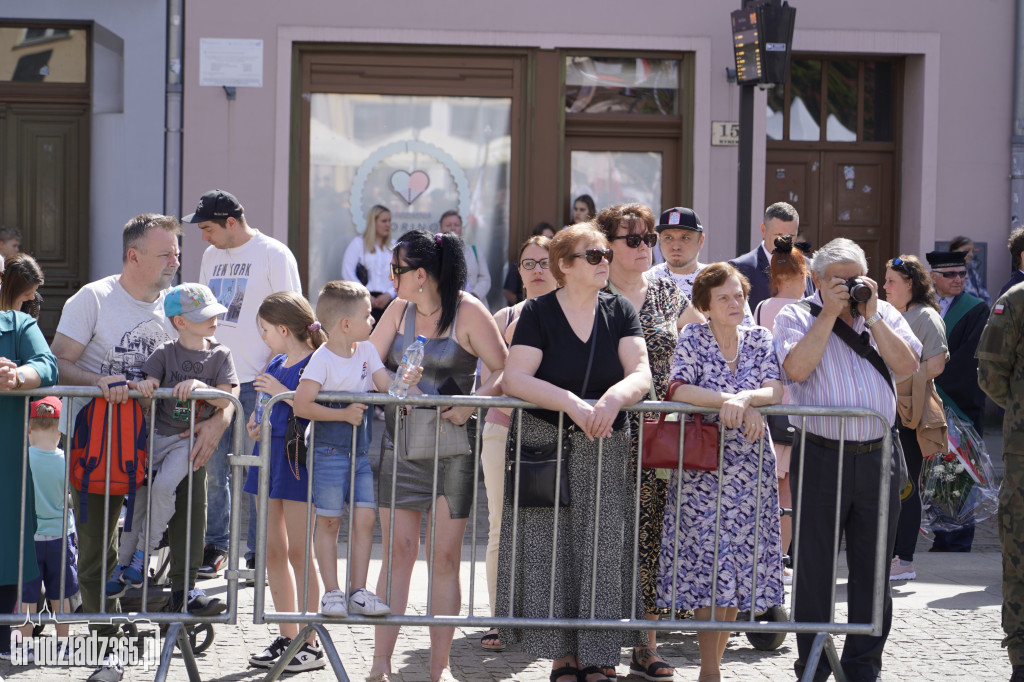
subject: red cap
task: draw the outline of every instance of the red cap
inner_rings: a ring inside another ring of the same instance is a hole
[[[47,396],[47,397],[31,402],[30,414],[30,418],[59,418],[61,414],[61,400],[53,396]],[[53,408],[53,414],[38,414],[38,407],[41,405],[47,405]]]

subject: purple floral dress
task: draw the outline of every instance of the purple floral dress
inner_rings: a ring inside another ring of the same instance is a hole
[[[753,567],[757,566],[755,610],[760,612],[784,602],[778,495],[774,454],[766,432],[760,483],[758,479],[758,442],[747,442],[739,429],[726,429],[725,437],[716,605],[750,611]],[[717,472],[673,471],[668,487],[657,582],[657,605],[661,608],[672,608],[673,581],[677,591],[676,608],[680,610],[711,606],[718,479]],[[766,381],[780,380],[780,371],[768,329],[740,325],[739,358],[735,375],[729,368],[708,325],[690,324],[681,332],[672,364],[672,377],[697,386],[731,393],[760,388]],[[683,477],[677,525],[677,487],[679,474]],[[756,562],[754,554],[754,533],[758,535]],[[709,418],[718,423],[717,413]]]

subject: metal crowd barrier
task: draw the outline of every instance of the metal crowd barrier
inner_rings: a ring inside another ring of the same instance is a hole
[[[240,530],[242,486],[246,470],[240,465],[256,458],[231,456],[232,475],[230,516],[229,569],[225,572],[227,580],[227,611],[217,616],[198,617],[187,612],[191,556],[192,521],[190,514],[186,520],[184,567],[185,595],[180,613],[152,608],[149,572],[151,553],[148,549],[150,537],[148,523],[144,533],[147,548],[144,565],[146,577],[141,592],[141,609],[130,613],[109,611],[105,584],[113,567],[108,565],[107,550],[102,550],[102,580],[100,584],[101,611],[95,613],[66,611],[63,598],[58,613],[40,612],[31,616],[31,622],[42,624],[118,624],[132,637],[138,636],[135,621],[147,621],[167,628],[154,679],[160,682],[166,679],[175,645],[180,649],[190,681],[200,680],[191,640],[192,628],[203,627],[212,639],[212,624],[235,624],[237,620],[237,599],[239,542],[244,540]],[[74,427],[75,408],[84,407],[91,398],[103,397],[99,387],[53,386],[44,388],[5,392],[5,396],[24,397],[26,417],[22,432],[24,447],[20,477],[22,494],[19,529],[24,527],[27,495],[35,492],[27,490],[29,462],[28,451],[28,430],[29,404],[32,400],[48,396],[67,398],[61,420],[66,429],[63,443],[65,454],[64,498],[66,502],[62,530],[60,589],[63,596],[66,585],[66,559],[68,540],[72,458],[70,445]],[[109,515],[111,468],[112,406],[107,405],[106,468],[102,478],[105,482],[103,523],[104,537],[109,537],[111,524],[118,524],[118,517]],[[27,614],[21,612],[25,547],[33,538],[25,537],[18,547],[18,608],[14,614],[0,614],[0,624],[16,627],[26,624]],[[237,397],[219,390],[205,389],[193,391],[190,397],[190,428],[195,425],[195,400],[228,399],[234,406],[236,414],[242,414],[242,406]],[[151,452],[155,429],[155,413],[157,400],[175,399],[170,388],[157,389],[146,416],[147,442]],[[241,452],[244,442],[245,416],[234,421],[233,452]],[[187,508],[192,509],[194,479],[190,474],[187,479]],[[152,480],[152,457],[147,457],[146,478]],[[139,391],[129,391],[130,398],[143,398]],[[189,449],[193,448],[195,435],[191,433],[188,440]],[[77,526],[82,524],[77,507],[74,511]],[[153,500],[147,496],[147,519]],[[89,517],[89,525],[100,521]]]
[[[477,425],[474,452],[473,497],[468,528],[471,544],[467,615],[433,615],[430,596],[434,586],[427,584],[427,615],[354,616],[325,618],[318,613],[268,611],[265,596],[270,447],[270,420],[262,422],[259,457],[235,457],[239,463],[251,463],[260,467],[253,623],[301,623],[301,631],[264,679],[275,680],[311,633],[316,632],[338,680],[349,679],[326,625],[434,626],[491,628],[506,627],[585,630],[740,631],[752,634],[799,633],[816,635],[803,679],[812,680],[821,652],[826,654],[838,682],[846,680],[830,635],[880,635],[883,627],[883,593],[888,589],[886,543],[890,468],[880,466],[878,486],[879,512],[877,521],[871,623],[852,623],[836,619],[836,580],[839,561],[833,560],[829,622],[796,622],[791,595],[788,619],[761,621],[755,611],[757,570],[751,573],[752,608],[743,621],[716,620],[715,611],[724,607],[711,606],[710,621],[676,620],[677,585],[673,584],[671,617],[655,621],[635,618],[621,619],[520,618],[509,615],[490,616],[486,597],[482,605],[477,603],[476,548],[480,538],[476,521],[477,495],[481,474],[480,455],[483,418],[487,407],[513,408],[513,421],[524,408],[535,407],[518,399],[469,396],[410,396],[401,400],[379,393],[362,394],[323,392],[317,398],[323,404],[359,402],[372,406],[396,405],[422,407],[470,406],[476,409]],[[879,413],[865,409],[780,406],[758,408],[762,415],[788,415],[800,418],[800,447],[803,452],[807,417],[835,417],[841,419],[841,433],[846,434],[848,418],[877,419],[884,431],[883,452],[891,452],[890,425]],[[695,414],[718,414],[718,410],[679,403],[640,402],[625,411]],[[308,574],[312,553],[309,540],[313,521],[312,498],[313,483],[311,474],[308,483],[304,576]],[[725,431],[720,429],[718,478],[719,484],[714,565],[718,566],[718,550],[721,524],[722,452]],[[351,457],[348,526],[348,539],[352,536],[356,457]],[[388,558],[388,589],[390,593],[394,546],[394,513],[390,514],[389,546],[381,548]],[[633,535],[636,545],[640,524],[639,486],[642,474],[637,466]],[[351,542],[346,542],[344,581],[338,579],[347,595],[351,565]],[[429,529],[431,551],[425,559],[432,575],[436,516],[432,514]],[[837,500],[842,479],[845,440],[843,436],[838,454]],[[800,505],[797,496],[792,546],[799,547]],[[293,391],[275,395],[265,407],[267,415],[275,403],[293,398]],[[307,463],[311,472],[317,434],[313,423]],[[834,556],[838,558],[840,507],[836,504]],[[392,466],[391,509],[395,509],[397,466]],[[439,461],[435,441],[433,492],[437,495]],[[305,577],[296,603],[306,605],[309,586]],[[639,556],[635,551],[632,558],[633,585],[638,583]],[[803,465],[795,471],[798,495],[803,496]],[[677,478],[676,519],[681,505],[682,476]],[[793,596],[801,569],[798,558],[793,565]],[[754,533],[754,556],[758,556],[760,517]],[[515,590],[515,557],[513,553],[510,592]],[[591,585],[596,587],[596,561],[591,568]],[[711,594],[717,594],[717,571],[712,579]],[[758,481],[764,466],[763,453],[758,460]],[[549,613],[553,613],[553,589],[549,594]],[[591,587],[591,613],[594,609],[595,589]],[[356,452],[356,432],[353,428],[352,452]],[[756,509],[760,508],[761,492],[758,486]],[[640,596],[634,593],[632,613]],[[513,514],[518,513],[518,499],[513,503]],[[387,594],[377,595],[389,603]],[[643,443],[642,420],[639,442]],[[600,469],[601,444],[597,456]],[[680,441],[679,462],[683,454]]]

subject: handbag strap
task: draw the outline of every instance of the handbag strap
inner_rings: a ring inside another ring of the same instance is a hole
[[[591,332],[589,356],[581,391],[580,397],[584,399],[589,382],[590,375],[597,342],[597,331],[600,301],[600,297],[598,297],[598,302],[595,308],[594,320]]]

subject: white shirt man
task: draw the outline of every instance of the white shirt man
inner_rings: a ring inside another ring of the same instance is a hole
[[[240,399],[245,413],[239,417],[246,420],[254,408],[256,393],[253,381],[265,369],[272,353],[258,332],[257,311],[266,296],[281,291],[302,292],[296,259],[286,245],[247,224],[243,207],[231,193],[219,189],[207,192],[200,198],[195,212],[183,218],[183,222],[198,224],[203,240],[210,244],[203,254],[200,270],[200,283],[209,286],[220,303],[229,310],[219,320],[216,338],[230,349],[240,384]],[[230,430],[221,441],[207,468],[209,476],[206,545],[200,577],[214,577],[226,562],[229,536],[230,500],[229,483],[230,471],[226,456],[232,447]],[[252,557],[253,522],[250,524],[248,559]],[[251,452],[252,442],[247,440],[247,452]]]

